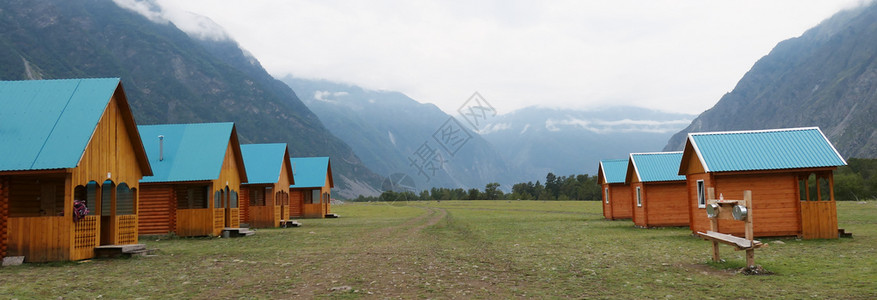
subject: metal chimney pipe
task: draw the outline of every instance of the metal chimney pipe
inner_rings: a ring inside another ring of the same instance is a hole
[[[163,161],[163,142],[164,136],[162,135],[160,135],[158,136],[160,149],[159,157],[159,161]]]

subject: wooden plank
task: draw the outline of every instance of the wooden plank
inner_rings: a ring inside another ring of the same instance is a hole
[[[753,249],[762,247],[764,245],[759,241],[750,241],[744,238],[722,233],[710,231],[705,232],[698,232],[697,234],[701,237],[705,239],[718,242],[736,247],[738,250]]]

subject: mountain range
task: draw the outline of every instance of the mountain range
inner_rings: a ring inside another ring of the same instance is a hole
[[[302,100],[323,122],[330,131],[351,146],[367,167],[388,178],[395,174],[412,179],[417,190],[433,187],[460,188],[483,188],[487,183],[500,182],[509,186],[519,180],[521,172],[510,168],[493,146],[476,133],[465,121],[447,114],[434,105],[421,103],[399,92],[369,90],[353,85],[287,76],[281,79],[300,95]],[[453,125],[461,139],[455,147],[443,147],[442,130],[446,125]],[[434,154],[431,167],[424,167],[422,162],[424,154]]]
[[[500,182],[505,189],[518,182],[543,180],[548,172],[563,175],[590,173],[595,175],[599,160],[605,158],[625,158],[629,152],[658,152],[671,135],[689,123],[694,115],[663,112],[632,107],[615,107],[589,111],[528,107],[501,115],[483,114],[477,124],[469,123],[470,116],[447,114],[434,105],[421,103],[399,92],[369,90],[353,85],[321,80],[296,78],[290,75],[281,79],[299,94],[302,100],[323,122],[329,130],[352,147],[356,153],[370,169],[385,176],[400,174],[413,178],[417,187],[480,188],[491,182]],[[471,131],[471,139],[452,157],[446,151],[442,172],[427,179],[409,160],[425,142],[435,144],[433,136],[445,122],[454,118],[467,130]],[[482,99],[489,106],[489,99]]]
[[[877,157],[877,79],[877,2],[865,6],[840,12],[798,37],[782,41],[768,54],[757,61],[754,65],[740,80],[732,91],[722,96],[715,106],[701,114],[688,127],[672,136],[664,150],[682,149],[688,132],[761,129],[818,126],[833,143],[843,157],[872,158]]]
[[[596,109],[587,111],[551,108],[527,107],[492,119],[480,132],[482,136],[496,147],[513,168],[523,170],[525,174],[531,174],[525,179],[534,181],[550,172],[557,175],[586,174],[596,175],[598,163],[601,159],[626,158],[630,152],[652,152],[659,151],[673,133],[685,127],[695,115],[665,112],[633,107],[615,107]]]

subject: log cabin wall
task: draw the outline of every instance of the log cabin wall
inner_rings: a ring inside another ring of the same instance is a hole
[[[176,219],[177,198],[174,190],[174,186],[167,184],[143,184],[140,191],[139,218],[138,228],[141,235],[167,234],[175,230],[174,226]]]
[[[707,189],[713,186],[712,177],[708,173],[700,173],[690,174],[686,175],[686,180],[690,228],[693,233],[699,232],[705,232],[710,230],[710,223],[709,219],[706,215],[706,211],[705,206],[701,207],[698,203],[699,199],[698,192],[698,182],[701,180],[703,188],[703,197],[707,197]]]
[[[331,202],[331,191],[330,178],[331,172],[327,172],[327,175],[324,186],[320,189],[323,196],[323,201],[320,202],[323,204],[323,212],[322,212],[324,216],[330,214]]]
[[[239,222],[243,224],[250,224],[252,227],[251,220],[251,215],[250,217],[252,207],[250,202],[251,198],[250,192],[256,187],[251,185],[242,185],[241,190],[239,194],[240,198],[239,207],[240,205],[239,216]]]
[[[612,220],[623,219],[630,219],[633,215],[633,206],[630,185],[622,184],[609,184],[610,194],[610,205],[612,205],[612,213],[613,211]]]
[[[630,188],[632,205],[632,220],[636,226],[644,227],[648,227],[648,222],[647,220],[648,216],[646,212],[646,191],[643,182],[635,182],[630,184]],[[638,204],[637,200],[637,193],[639,193],[640,201]]]
[[[609,185],[605,183],[601,185],[602,205],[604,218],[609,220],[613,219],[612,216],[612,207],[610,203],[613,199],[611,199],[609,189]]]
[[[304,194],[305,192],[301,189],[290,189],[289,195],[290,199],[289,212],[289,218],[298,217],[303,217]]]
[[[0,259],[6,257],[7,251],[7,237],[8,215],[8,191],[7,187],[8,185],[6,177],[0,176]]]
[[[697,176],[688,175],[692,178],[704,178],[706,188],[713,187],[717,198],[723,197],[727,199],[742,199],[744,190],[751,190],[753,200],[752,215],[754,235],[759,237],[772,236],[796,236],[801,233],[800,216],[797,183],[797,176],[793,173],[736,174],[732,175],[724,175],[716,174],[712,176],[702,173]],[[709,220],[706,215],[706,208],[697,208],[696,185],[694,190],[689,187],[689,197],[692,201],[692,231],[699,231],[704,232],[709,230]],[[719,222],[719,232],[737,235],[744,235],[743,223],[724,220]],[[689,178],[689,183],[693,182]]]
[[[644,187],[643,194],[644,194],[643,205],[645,209],[645,223],[644,227],[669,226],[689,226],[689,214],[686,182],[682,182],[650,183],[643,183]]]

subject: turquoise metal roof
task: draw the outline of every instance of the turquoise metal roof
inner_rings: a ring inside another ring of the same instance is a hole
[[[687,178],[683,175],[678,175],[678,172],[682,157],[682,151],[677,152],[636,153],[630,154],[630,162],[640,182],[684,181]]]
[[[290,188],[306,188],[321,187],[325,185],[326,183],[327,174],[331,174],[330,167],[329,157],[308,157],[306,158],[292,158],[291,162],[293,166],[293,175],[295,178],[295,184],[291,185]],[[330,179],[330,186],[331,184],[331,177]]]
[[[600,169],[602,170],[604,183],[624,183],[627,171],[628,159],[616,159],[614,160],[600,160]]]
[[[223,123],[143,125],[138,127],[148,158],[153,170],[154,176],[144,176],[141,181],[146,183],[157,182],[195,181],[214,180],[219,178],[226,151],[233,133],[234,123]],[[163,136],[163,159],[160,161],[159,148],[159,136]]]
[[[27,81],[0,81],[0,142],[0,171],[72,168],[77,166],[104,111],[120,83],[120,78],[92,79],[37,80]]]
[[[751,131],[690,133],[688,139],[707,172],[790,169],[838,166],[846,165],[845,161],[818,127],[799,128]]]
[[[273,184],[279,181],[283,164],[287,161],[285,159],[288,154],[286,143],[273,143],[271,144],[253,144],[241,145],[241,150],[248,177],[248,184]]]

